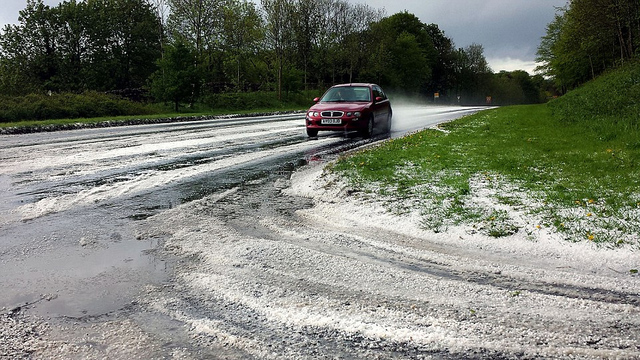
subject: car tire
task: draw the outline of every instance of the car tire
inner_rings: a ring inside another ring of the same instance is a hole
[[[318,130],[312,129],[308,129],[307,127],[306,131],[308,136],[311,137],[317,137],[318,133]]]
[[[367,127],[365,129],[361,130],[361,134],[363,138],[369,138],[372,136],[375,123],[374,121],[374,117],[375,116],[371,115],[367,123]]]
[[[391,133],[392,121],[392,111],[390,110],[388,114],[387,125],[387,132],[390,133]]]

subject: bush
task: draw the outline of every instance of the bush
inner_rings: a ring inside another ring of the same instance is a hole
[[[81,94],[64,93],[48,95],[32,94],[21,97],[0,97],[0,122],[15,122],[27,120],[41,120],[71,118],[86,118],[129,115],[145,115],[156,113],[150,106],[140,103],[133,102],[116,96],[93,92],[88,92]]]

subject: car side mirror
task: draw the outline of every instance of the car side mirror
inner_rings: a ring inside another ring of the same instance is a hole
[[[383,98],[379,96],[374,99],[376,100],[374,101],[379,102],[383,100]]]
[[[321,98],[317,97],[313,99],[314,102],[318,102],[320,99]]]

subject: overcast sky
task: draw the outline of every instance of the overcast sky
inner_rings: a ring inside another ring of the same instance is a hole
[[[423,22],[428,24],[435,23],[454,41],[457,47],[465,47],[473,43],[482,44],[485,50],[485,55],[493,71],[523,69],[533,74],[535,55],[541,37],[545,34],[547,25],[552,21],[557,7],[564,6],[568,0],[394,0],[347,0],[353,3],[365,3],[375,8],[385,8],[388,15],[404,11],[414,14]],[[17,22],[18,12],[26,6],[26,0],[2,0],[2,10],[0,14],[0,25]],[[47,4],[56,6],[61,0],[43,0]]]
[[[546,35],[546,27],[553,19],[557,8],[565,5],[568,0],[394,0],[348,0],[354,3],[364,3],[376,8],[385,8],[388,15],[404,11],[414,14],[425,24],[436,23],[446,36],[452,39],[457,47],[466,47],[474,43],[481,44],[484,48],[486,57],[493,71],[508,70],[525,70],[532,74],[535,67],[536,52],[542,36]]]

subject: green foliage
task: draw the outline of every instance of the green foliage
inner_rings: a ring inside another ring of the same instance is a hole
[[[175,45],[170,45],[165,48],[165,55],[159,62],[159,69],[151,78],[151,93],[158,101],[173,102],[176,111],[178,111],[180,103],[186,101],[193,103],[199,94],[201,77],[199,73],[201,68],[197,67],[197,52],[182,41],[178,41]]]
[[[257,109],[291,109],[289,108],[303,109],[310,106],[314,97],[318,96],[317,92],[312,91],[292,93],[282,99],[284,100],[279,100],[276,92],[258,92],[242,93],[244,92],[230,93],[210,94],[202,97],[202,102],[205,106],[216,109],[223,109],[231,111],[241,111]]]
[[[48,90],[57,92],[93,90],[102,91],[142,87],[148,77],[155,69],[155,61],[160,53],[160,26],[152,8],[146,0],[119,0],[65,1],[52,9],[41,0],[28,0],[26,8],[20,11],[19,24],[6,26],[0,35],[0,79],[0,92],[9,95],[24,95],[29,93]]]
[[[237,89],[242,90],[246,84],[257,77],[251,74],[253,67],[251,63],[251,55],[254,49],[258,47],[260,42],[264,37],[263,20],[254,4],[245,0],[241,2],[234,2],[230,1],[224,9],[224,19],[223,23],[224,45],[226,51],[230,56],[224,61],[228,64],[233,63],[232,70],[226,70],[226,77],[231,79]]]
[[[436,52],[434,60],[431,65],[431,80],[426,90],[430,93],[433,92],[441,92],[454,89],[459,81],[453,74],[457,74],[456,68],[457,52],[454,46],[453,40],[447,37],[441,29],[435,24],[428,24],[425,29],[428,32]],[[451,94],[451,100],[457,94]],[[445,93],[444,96],[449,95]]]
[[[32,94],[21,97],[0,96],[0,123],[15,122],[26,120],[35,120],[73,118],[87,118],[109,116],[153,114],[155,110],[145,105],[116,97],[95,92],[87,92],[82,94],[75,94],[67,93],[47,95]]]
[[[431,79],[431,66],[435,59],[436,51],[426,26],[416,16],[405,11],[383,19],[377,23],[371,25],[375,40],[379,45],[377,51],[383,52],[376,57],[384,62],[379,65],[381,84],[391,91],[400,91],[411,94],[418,93]]]
[[[400,34],[391,47],[391,51],[394,55],[393,64],[389,71],[391,74],[389,81],[392,89],[400,90],[410,93],[418,93],[419,91],[429,79],[431,74],[431,70],[427,63],[423,50],[414,35],[404,32]]]
[[[564,8],[560,9],[553,22],[548,25],[547,32],[538,49],[538,61],[544,64],[540,68],[545,74],[554,78],[559,88],[570,89],[578,86],[610,69],[614,68],[632,59],[637,58],[640,47],[640,2],[636,0],[573,0]]]
[[[215,43],[215,39],[221,31],[223,25],[221,16],[224,10],[223,2],[216,0],[168,0],[171,11],[168,18],[168,24],[171,36],[190,45],[201,59],[205,58],[209,50],[214,48]]]
[[[488,93],[492,95],[492,103],[496,105],[533,104],[545,102],[546,96],[542,89],[546,83],[545,79],[538,75],[532,77],[525,71],[519,70],[510,72],[503,71],[493,75]]]
[[[482,46],[474,43],[463,49],[457,49],[455,64],[457,70],[455,74],[457,84],[455,89],[456,95],[461,96],[461,104],[484,104],[487,96],[492,96],[496,89],[492,85],[500,86],[502,82],[496,81],[492,83],[493,75],[484,56],[484,50]]]

